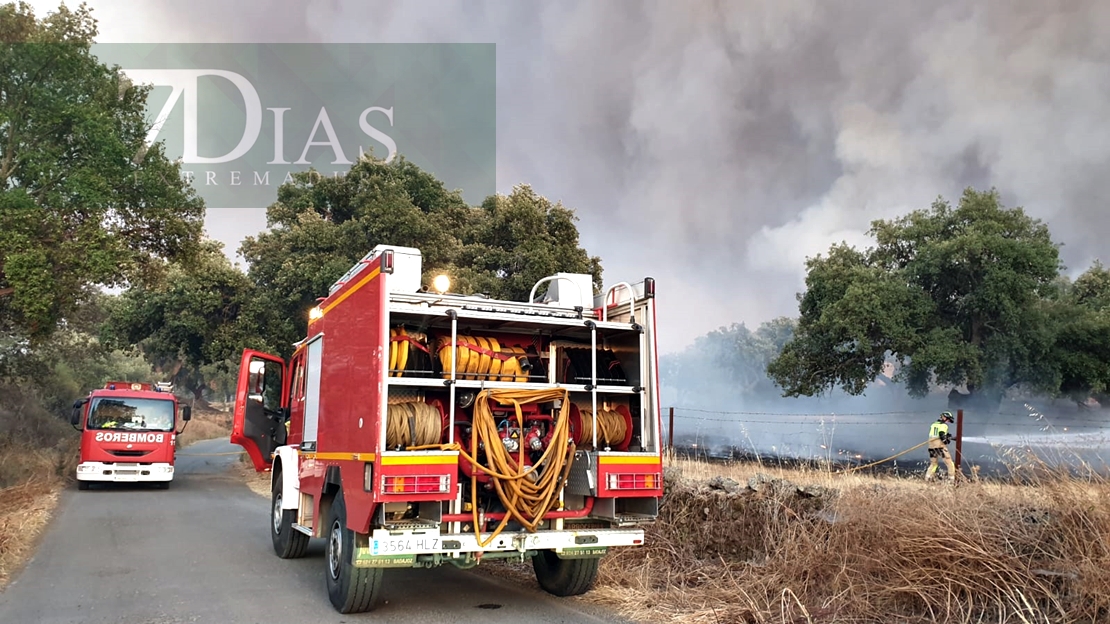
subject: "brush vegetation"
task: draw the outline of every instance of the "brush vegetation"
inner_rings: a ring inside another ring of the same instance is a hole
[[[918,479],[848,475],[808,470],[774,470],[754,464],[718,465],[672,459],[666,473],[666,492],[658,521],[649,527],[644,548],[618,549],[604,559],[597,588],[582,599],[606,604],[625,616],[643,622],[903,622],[1106,622],[1110,618],[1110,482],[1093,474],[1083,478],[1038,466],[1018,476],[1026,484],[962,481],[958,486],[927,484]]]

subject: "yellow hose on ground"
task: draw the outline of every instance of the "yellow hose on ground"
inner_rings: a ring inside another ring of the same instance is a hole
[[[615,410],[603,408],[598,410],[597,427],[597,436],[599,445],[606,445],[610,446],[622,443],[625,439],[627,432],[627,424],[623,415]],[[593,421],[591,409],[580,410],[583,427],[578,433],[575,442],[579,445],[592,444],[593,438],[593,432],[591,428]]]
[[[501,345],[494,337],[458,335],[457,339],[455,369],[457,378],[465,380],[513,381],[522,383],[528,381],[527,375],[521,367],[520,358],[527,356],[524,347]],[[449,336],[440,336],[437,341],[437,350],[443,371],[443,378],[450,378],[451,368],[451,341]]]
[[[474,403],[471,443],[469,453],[457,443],[433,446],[446,450],[457,450],[463,458],[488,475],[507,513],[498,526],[484,542],[481,538],[478,506],[477,471],[471,476],[471,495],[475,533],[480,547],[486,547],[502,532],[510,519],[515,519],[532,533],[542,521],[543,517],[555,504],[569,473],[576,446],[570,438],[568,390],[562,388],[542,390],[484,390],[477,395]],[[561,400],[561,408],[555,420],[551,442],[538,461],[531,467],[525,466],[525,445],[521,444],[515,458],[503,445],[490,404],[491,399],[503,405],[513,404],[519,422],[522,418],[520,405]],[[479,441],[483,444],[488,465],[480,465],[476,458]],[[535,475],[542,466],[542,476]]]
[[[436,408],[422,401],[409,401],[388,405],[386,446],[390,448],[399,446],[404,447],[424,446],[434,444],[441,440],[442,426],[440,413]]]
[[[864,469],[896,458],[909,452],[928,444],[928,439],[926,441],[884,459],[867,464],[855,467],[845,470],[845,474]]]

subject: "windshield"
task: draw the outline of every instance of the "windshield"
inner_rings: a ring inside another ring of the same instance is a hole
[[[174,426],[174,402],[170,400],[126,398],[98,398],[93,401],[87,422],[86,428],[90,430],[98,430],[105,429],[116,430],[171,431]]]

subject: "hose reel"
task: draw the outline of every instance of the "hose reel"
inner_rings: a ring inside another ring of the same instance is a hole
[[[618,451],[626,451],[630,445],[633,433],[633,423],[631,413],[628,408],[623,405],[616,405],[611,408],[607,406],[599,406],[597,421],[597,440],[599,448],[608,447]],[[593,419],[591,409],[582,407],[572,403],[570,411],[572,439],[578,447],[590,447],[593,443]]]
[[[442,404],[433,405],[421,400],[413,400],[389,404],[387,415],[386,448],[401,448],[430,445],[441,442],[443,435],[443,421]]]

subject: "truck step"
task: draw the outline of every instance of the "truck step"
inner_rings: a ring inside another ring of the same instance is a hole
[[[434,529],[439,527],[440,523],[429,520],[423,520],[417,518],[384,523],[383,528],[392,531],[409,531],[423,529]]]
[[[299,524],[292,524],[292,528],[307,535],[311,537],[313,536],[313,530],[309,527],[304,526]]]

